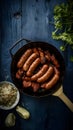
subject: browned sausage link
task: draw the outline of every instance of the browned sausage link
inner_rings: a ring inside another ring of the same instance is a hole
[[[57,60],[53,54],[51,57],[51,59],[52,63],[58,68],[59,66],[60,68],[60,66]]]
[[[24,72],[22,68],[18,69],[17,73],[18,72],[20,76],[22,76]]]
[[[37,92],[40,87],[40,85],[38,83],[34,82],[33,82],[31,84],[32,89],[33,87],[33,92]]]
[[[37,82],[42,83],[46,81],[46,80],[50,78],[53,73],[53,68],[54,67],[50,66],[45,74],[41,77],[37,79]]]
[[[32,78],[28,77],[25,76],[24,80],[27,81],[31,81],[31,79]]]
[[[50,51],[45,51],[45,56],[48,61],[50,61],[51,56],[49,52]]]
[[[44,64],[40,70],[35,74],[34,74],[31,78],[32,81],[36,81],[37,79],[38,78],[42,76],[47,70],[48,69],[48,65],[46,64]]]
[[[55,66],[54,69],[55,73],[59,75],[60,73],[60,72]]]
[[[40,58],[36,58],[32,64],[30,66],[26,74],[28,76],[32,76],[33,72],[40,63]]]
[[[51,80],[47,83],[46,82],[45,89],[50,89],[51,88],[56,84],[59,79],[59,75],[57,74],[55,74]]]
[[[23,88],[27,88],[31,86],[31,81],[26,81],[24,80],[22,84],[23,84]]]
[[[52,88],[53,85],[55,85],[59,78],[59,74],[60,74],[59,70],[55,67],[54,66],[54,71],[55,73],[52,79],[46,83],[41,85],[42,88],[44,88],[48,89]]]
[[[33,48],[33,52],[38,54],[39,56],[39,53],[38,48]]]
[[[16,76],[14,76],[18,79],[21,79],[21,77],[18,72],[16,72]]]
[[[18,70],[16,73],[16,77],[17,79],[21,79],[22,76],[24,72],[22,69],[23,68],[19,69]]]
[[[38,56],[38,54],[37,53],[33,53],[33,54],[29,56],[29,57],[26,61],[23,66],[23,70],[26,71],[27,71],[29,67],[32,63]]]
[[[41,64],[44,64],[46,61],[46,59],[43,51],[39,50],[40,57],[41,61]]]
[[[32,53],[32,49],[27,49],[29,50],[25,50],[27,51],[22,55],[17,64],[17,67],[20,68],[22,67],[24,63],[27,59]]]

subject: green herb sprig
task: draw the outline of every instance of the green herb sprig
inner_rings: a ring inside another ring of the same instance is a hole
[[[64,45],[60,46],[60,50],[63,51],[65,51],[67,46],[69,45],[73,50],[73,1],[69,1],[68,3],[63,3],[59,5],[56,5],[54,8],[54,23],[51,24],[54,24],[55,29],[52,33],[52,38],[56,40],[60,40],[64,41]],[[71,56],[70,60],[73,62],[73,56]]]

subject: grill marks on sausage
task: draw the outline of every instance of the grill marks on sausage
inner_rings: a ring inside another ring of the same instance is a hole
[[[31,87],[33,91],[33,92],[37,92],[38,90],[43,88],[48,89],[52,88],[58,81],[60,76],[60,72],[59,70],[60,66],[57,59],[56,58],[54,54],[49,54],[51,53],[47,50],[45,51],[40,48],[33,48],[31,49],[27,49],[25,52],[20,58],[17,64],[17,69],[18,69],[16,73],[16,78],[22,82],[23,88],[26,88]]]

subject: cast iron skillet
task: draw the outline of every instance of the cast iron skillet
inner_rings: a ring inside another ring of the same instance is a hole
[[[48,43],[40,41],[34,41],[34,42],[24,39],[22,39],[18,41],[13,45],[14,46],[10,48],[10,53],[12,57],[11,68],[11,76],[14,84],[21,90],[25,93],[32,96],[37,96],[37,97],[50,95],[51,94],[56,91],[57,91],[57,90],[61,85],[63,82],[64,75],[65,69],[65,63],[63,57],[56,47]],[[54,54],[60,65],[60,78],[59,80],[51,89],[43,91],[41,88],[38,92],[34,93],[31,88],[25,89],[27,88],[22,89],[22,85],[20,81],[18,79],[17,80],[15,76],[17,69],[17,63],[22,54],[29,48],[33,48],[34,47],[39,47],[43,49],[44,50],[50,50],[48,51],[52,54]],[[19,49],[14,53],[16,54],[13,54],[13,50],[17,44],[21,44],[21,42],[23,42],[26,41],[26,44],[25,44]]]

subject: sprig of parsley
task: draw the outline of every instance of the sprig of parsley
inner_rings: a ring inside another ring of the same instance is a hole
[[[67,3],[63,3],[59,5],[56,5],[54,8],[54,24],[53,22],[55,29],[52,33],[52,38],[57,40],[61,40],[64,41],[64,45],[59,47],[61,48],[60,49],[63,51],[65,51],[67,46],[69,45],[73,50],[73,1],[71,1]],[[73,62],[73,56],[71,56],[70,60]]]

